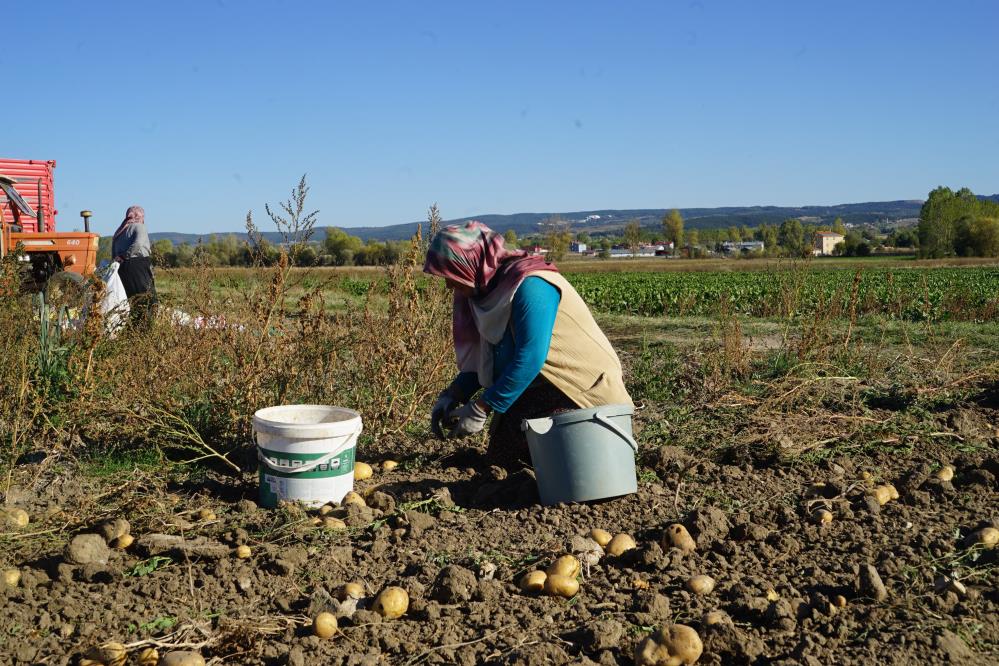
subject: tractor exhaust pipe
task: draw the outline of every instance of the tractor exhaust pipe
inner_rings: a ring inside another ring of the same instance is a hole
[[[80,216],[83,218],[84,224],[84,231],[88,233],[90,232],[90,217],[92,217],[92,212],[89,210],[84,210],[80,212]]]
[[[37,233],[45,233],[42,193],[42,180],[38,178],[37,185],[37,194],[38,208],[36,213],[37,219]]]

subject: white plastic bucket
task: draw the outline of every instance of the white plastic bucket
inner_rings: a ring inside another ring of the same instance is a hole
[[[285,405],[261,409],[254,413],[252,424],[258,451],[260,505],[269,508],[275,507],[280,500],[298,501],[315,508],[331,501],[338,502],[353,488],[353,474],[357,439],[362,430],[361,416],[355,411],[339,407],[322,405]]]

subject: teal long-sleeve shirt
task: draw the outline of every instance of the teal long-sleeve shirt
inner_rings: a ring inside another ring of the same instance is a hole
[[[530,276],[523,281],[514,295],[510,323],[501,341],[493,349],[494,383],[481,396],[482,400],[497,412],[505,413],[535,379],[541,371],[548,354],[561,295],[557,288],[540,277]],[[464,396],[472,396],[480,388],[476,372],[463,372],[457,378],[458,388]]]

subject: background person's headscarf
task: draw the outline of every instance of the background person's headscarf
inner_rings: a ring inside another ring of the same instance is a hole
[[[144,224],[144,210],[141,206],[133,205],[128,208],[124,219],[112,237],[116,238],[131,224]]]
[[[509,321],[514,293],[528,274],[538,271],[559,271],[554,265],[525,251],[506,249],[502,236],[480,222],[472,221],[463,226],[448,226],[441,230],[431,241],[424,268],[427,273],[451,279],[474,289],[474,295],[469,298],[455,291],[453,310],[453,336],[458,367],[460,371],[476,371],[483,388],[493,384],[492,346],[501,342]]]

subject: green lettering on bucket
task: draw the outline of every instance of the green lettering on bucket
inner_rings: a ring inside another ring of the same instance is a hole
[[[260,472],[269,476],[302,479],[313,479],[334,477],[353,473],[356,447],[351,447],[342,451],[336,456],[330,458],[312,469],[302,472],[287,472],[275,469],[261,460],[260,467]],[[323,453],[297,453],[291,454],[281,451],[274,451],[260,448],[258,453],[272,465],[289,468],[296,468],[309,465],[318,459],[324,458],[330,454]]]

